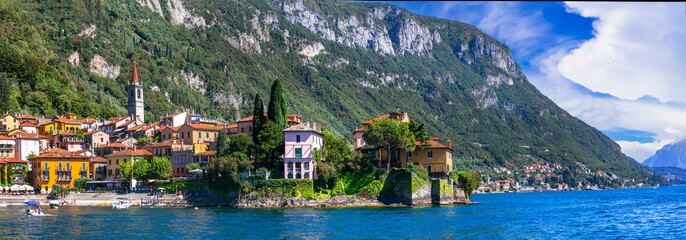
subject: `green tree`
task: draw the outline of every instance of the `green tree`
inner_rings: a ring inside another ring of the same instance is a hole
[[[133,167],[127,162],[120,162],[119,168],[120,170],[121,177],[125,179],[131,179],[132,177],[132,169]]]
[[[222,192],[236,192],[240,193],[245,191],[250,185],[246,182],[242,181],[242,177],[241,173],[247,171],[250,166],[250,162],[248,158],[240,154],[236,154],[230,156],[220,157],[216,160],[209,163],[207,169],[207,175],[210,186]]]
[[[229,149],[227,135],[225,131],[220,131],[218,134],[216,141],[217,157],[227,156],[229,153]]]
[[[250,154],[250,150],[253,144],[250,140],[249,136],[245,134],[239,134],[235,135],[229,136],[228,141],[228,152],[231,154],[236,153],[236,152],[244,154],[245,156],[249,156]]]
[[[187,171],[191,171],[196,169],[200,169],[200,166],[196,163],[190,163],[186,165],[186,167]]]
[[[268,106],[268,118],[275,123],[282,130],[287,127],[287,107],[284,96],[283,88],[280,80],[276,79],[273,83],[271,88],[271,92],[270,99]]]
[[[138,180],[143,181],[150,179],[151,175],[151,164],[145,159],[141,159],[134,162],[132,172],[133,170],[133,178]]]
[[[408,124],[409,129],[413,134],[415,138],[416,141],[426,141],[431,139],[428,135],[426,129],[426,127],[424,123],[418,123],[413,120],[410,120]]]
[[[363,135],[363,137],[366,143],[371,146],[375,145],[387,151],[387,171],[390,171],[390,165],[392,152],[398,150],[414,151],[415,147],[415,139],[413,133],[410,131],[407,123],[402,123],[388,118],[382,120],[373,122],[368,125],[366,130]]]
[[[50,194],[53,196],[64,197],[68,195],[69,193],[68,189],[61,185],[57,184],[53,184],[52,189]]]
[[[284,145],[284,134],[282,131],[283,128],[279,127],[274,121],[269,120],[264,124],[263,128],[258,137],[260,144],[256,147],[262,158],[263,166],[272,169],[276,166],[280,159],[280,156],[285,152]]]
[[[0,112],[4,112],[8,110],[10,106],[9,105],[11,94],[10,90],[10,86],[5,74],[4,73],[0,73]]]
[[[454,170],[449,173],[449,174],[453,181],[459,184],[459,186],[463,189],[468,201],[469,201],[469,197],[475,189],[476,190],[480,185],[482,181],[480,174],[475,172],[463,171],[458,172]]]
[[[322,163],[318,163],[316,170],[318,179],[317,180],[317,184],[318,182],[319,186],[325,189],[329,189],[331,186],[332,188],[337,179],[338,180],[339,173],[337,169],[331,164],[327,162],[320,162]]]
[[[171,162],[165,158],[163,158],[153,157],[153,158],[150,162],[150,179],[167,179],[171,176],[172,172]]]
[[[79,189],[85,189],[87,185],[88,181],[89,182],[93,180],[89,178],[81,178],[74,180],[74,186]]]
[[[261,95],[258,93],[255,95],[255,99],[253,111],[253,120],[252,125],[253,123],[252,137],[255,142],[256,145],[259,145],[259,142],[257,142],[258,136],[262,128],[262,125],[266,122],[266,118],[264,114],[264,107]]]

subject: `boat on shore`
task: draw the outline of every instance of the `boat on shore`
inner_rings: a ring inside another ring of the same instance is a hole
[[[58,201],[52,200],[54,201],[50,201],[49,204],[50,208],[53,209],[58,209],[58,208],[60,204]]]
[[[39,203],[34,201],[28,201],[24,203],[27,204],[27,208],[26,211],[27,215],[34,216],[47,216],[50,214],[45,214],[42,210]]]
[[[112,205],[112,208],[115,209],[125,209],[130,208],[132,204],[122,201],[120,201]]]

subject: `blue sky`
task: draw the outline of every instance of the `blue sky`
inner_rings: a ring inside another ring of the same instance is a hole
[[[509,46],[517,63],[521,66],[530,82],[561,107],[590,125],[602,131],[618,143],[626,154],[642,162],[665,144],[683,139],[686,131],[686,77],[686,27],[686,3],[644,3],[534,2],[388,2],[418,14],[459,21],[473,25],[497,40]]]

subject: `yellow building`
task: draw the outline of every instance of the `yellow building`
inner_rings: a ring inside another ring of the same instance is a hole
[[[106,173],[108,179],[117,178],[122,178],[121,174],[120,165],[121,163],[125,163],[132,167],[135,162],[141,160],[146,160],[152,158],[153,154],[147,150],[141,149],[137,150],[127,149],[122,151],[116,152],[104,157],[107,159],[106,167],[107,171]]]
[[[60,116],[55,116],[51,122],[40,125],[39,129],[39,134],[46,136],[50,135],[57,132],[67,132],[76,133],[80,131],[81,125],[79,121],[74,120]]]
[[[449,171],[451,171],[453,166],[451,142],[449,140],[446,145],[439,142],[437,137],[429,140],[421,142],[420,141],[414,142],[417,146],[414,152],[407,152],[403,150],[391,151],[391,167],[397,167],[406,168],[409,161],[415,165],[424,167],[432,177],[445,177]],[[363,135],[368,125],[375,121],[386,119],[391,119],[400,122],[410,122],[407,112],[394,112],[380,117],[368,119],[362,123],[364,128],[356,129],[353,134],[354,150],[358,151],[371,153],[378,161],[379,168],[386,168],[388,159],[386,150],[366,145]]]
[[[6,114],[0,118],[0,132],[6,131],[8,132],[15,129],[18,129],[20,124],[19,120],[16,118],[11,114]]]
[[[32,171],[29,175],[32,185],[36,190],[40,189],[44,193],[49,193],[55,183],[68,188],[74,187],[73,183],[75,179],[84,178],[90,178],[91,173],[90,168],[90,156],[79,155],[74,152],[70,152],[64,149],[54,148],[40,155],[30,159],[32,166]]]

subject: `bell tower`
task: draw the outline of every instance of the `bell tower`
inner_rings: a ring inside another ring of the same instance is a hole
[[[137,73],[136,63],[134,61],[132,82],[127,86],[128,102],[127,110],[129,115],[144,122],[144,103],[143,90],[143,86],[139,83]]]

